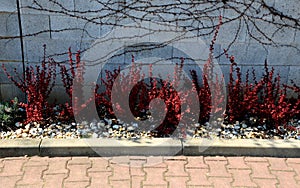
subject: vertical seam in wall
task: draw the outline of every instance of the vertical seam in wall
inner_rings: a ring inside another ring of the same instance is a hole
[[[295,29],[293,38],[293,42],[291,43],[295,44],[296,43],[297,29]]]
[[[75,1],[77,0],[73,0],[73,4],[74,14],[76,9],[74,8],[76,8]]]
[[[16,0],[17,7],[18,17],[19,30],[20,40],[21,54],[22,62],[23,76],[23,80],[25,80],[26,76],[25,68],[25,64],[24,47],[23,35],[22,24],[21,15],[20,4],[19,0]],[[24,95],[25,99],[26,102],[26,91]]]
[[[287,85],[291,83],[291,73],[290,75],[291,71],[291,67],[289,64],[288,68],[287,77],[286,83]]]
[[[49,27],[50,39],[52,39],[52,34],[51,21],[50,15],[48,16],[49,22]]]
[[[23,74],[25,78],[25,63],[24,52],[23,37],[22,25],[21,16],[19,1],[20,0],[16,0],[17,4],[18,17],[19,31],[20,38],[21,48],[22,59],[23,67]]]

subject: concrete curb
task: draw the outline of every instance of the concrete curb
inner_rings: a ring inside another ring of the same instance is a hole
[[[53,140],[51,139],[43,140],[40,147],[40,155],[45,156],[76,156],[80,155],[95,156],[112,156],[131,155],[135,155],[139,156],[144,155],[161,155],[168,156],[177,155],[182,153],[182,144],[180,140],[177,140],[168,138],[164,139],[158,138],[156,139],[150,139],[128,140],[104,139],[92,139],[62,140]]]
[[[5,140],[1,140],[0,138],[0,157],[11,157],[29,155],[39,155],[39,148],[42,141],[41,139],[21,139]]]
[[[251,139],[222,140],[218,139],[209,141],[201,139],[191,139],[183,142],[183,155],[202,155],[207,156],[211,155],[232,156],[247,156],[270,157],[286,157],[291,158],[296,157],[300,157],[300,140],[273,140]]]
[[[176,155],[197,156],[213,156],[217,155],[226,156],[247,156],[270,157],[300,157],[300,140],[258,140],[254,139],[224,140],[216,139],[212,140],[208,139],[191,139],[183,140],[167,138],[154,138],[152,139],[122,140],[110,139],[26,139],[0,140],[0,157],[12,157],[28,155],[29,156],[35,156],[33,155],[54,157],[57,156],[119,156],[123,155],[148,156],[172,156]]]

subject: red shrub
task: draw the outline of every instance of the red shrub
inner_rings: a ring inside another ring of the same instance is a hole
[[[241,74],[240,69],[237,65],[232,55],[232,57],[229,58],[231,63],[230,70],[230,79],[228,85],[228,101],[226,115],[230,123],[237,121],[245,120],[246,118],[251,116],[258,118],[258,122],[265,122],[269,128],[277,128],[277,130],[279,126],[286,126],[287,122],[298,114],[299,115],[300,110],[299,105],[300,103],[299,98],[293,102],[287,98],[287,89],[291,89],[299,93],[297,86],[288,86],[280,84],[280,77],[279,73],[274,79],[274,67],[270,71],[266,61],[265,63],[264,70],[264,74],[262,78],[258,81],[256,81],[255,71],[252,72],[254,79],[253,78],[254,83],[250,83],[249,79],[249,70],[247,71],[246,76],[246,82],[242,82]],[[234,72],[236,75],[236,80],[234,80]]]
[[[87,99],[89,100],[84,101],[83,92],[83,88],[85,64],[81,60],[80,55],[80,51],[78,51],[75,55],[75,61],[74,63],[73,56],[71,49],[70,47],[68,53],[69,60],[68,62],[68,66],[64,65],[60,65],[60,71],[62,79],[63,85],[65,88],[66,92],[69,97],[69,102],[66,102],[64,106],[62,106],[62,110],[59,118],[66,121],[74,119],[74,115],[78,115],[82,110],[84,110],[93,99],[93,98]],[[74,100],[72,100],[73,98],[73,88],[75,84],[76,86],[76,96],[74,96]]]
[[[263,77],[258,84],[262,84],[262,89],[260,93],[260,101],[258,101],[258,114],[261,119],[266,119],[269,125],[277,128],[277,130],[279,126],[286,126],[286,123],[297,114],[300,112],[299,105],[299,100],[294,104],[290,103],[289,98],[288,100],[286,92],[288,88],[280,83],[280,77],[279,73],[274,79],[274,68],[272,68],[270,72],[268,68],[267,62],[265,62],[265,72]]]
[[[191,69],[190,73],[192,77],[193,87],[197,91],[200,105],[200,109],[199,120],[202,123],[209,121],[212,115],[215,117],[219,117],[224,114],[223,104],[225,103],[226,97],[225,92],[223,86],[224,76],[219,77],[219,76],[214,70],[213,53],[215,41],[217,40],[218,33],[220,28],[222,24],[222,18],[220,15],[219,19],[219,23],[215,31],[215,33],[210,45],[208,59],[204,65],[202,72],[202,83],[199,83],[199,79],[196,71]]]
[[[102,79],[102,83],[105,87],[105,91],[96,93],[96,103],[98,106],[103,105],[106,109],[106,113],[111,117],[115,117],[113,109],[113,105],[115,105],[116,109],[121,117],[117,117],[123,120],[126,119],[127,114],[126,107],[126,100],[118,100],[112,105],[111,98],[113,86],[119,89],[118,92],[114,92],[115,96],[114,97],[118,99],[123,99],[125,93],[130,93],[129,98],[129,108],[133,115],[138,119],[147,119],[147,115],[149,112],[149,105],[152,100],[156,98],[160,98],[164,101],[166,114],[164,121],[155,130],[161,135],[167,135],[172,133],[176,128],[181,118],[183,112],[181,110],[181,105],[186,103],[186,97],[189,93],[179,93],[182,91],[176,91],[175,88],[184,80],[182,76],[183,62],[183,58],[180,65],[176,64],[174,70],[174,78],[171,80],[169,76],[166,80],[153,78],[152,65],[149,65],[149,71],[148,76],[149,80],[144,80],[145,75],[141,73],[141,68],[137,66],[132,56],[132,63],[128,74],[124,74],[120,73],[120,68],[114,70],[113,72],[106,70],[106,78]],[[121,74],[119,79],[116,78]],[[183,95],[183,99],[179,98]],[[99,84],[97,89],[100,88]],[[131,86],[135,87],[130,88]]]
[[[2,68],[6,74],[11,80],[22,92],[26,93],[27,100],[26,103],[20,103],[20,105],[26,109],[26,123],[31,122],[39,122],[43,120],[51,114],[50,111],[51,111],[49,106],[47,100],[50,94],[55,83],[56,73],[56,63],[50,58],[46,63],[46,57],[45,53],[46,47],[44,44],[44,57],[41,65],[31,66],[27,66],[25,70],[25,76],[21,75],[14,69],[15,76],[14,77],[9,73],[7,71],[3,63]]]

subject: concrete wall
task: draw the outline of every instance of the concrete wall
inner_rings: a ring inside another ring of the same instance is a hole
[[[88,23],[71,15],[68,16],[60,13],[34,10],[25,7],[33,5],[31,0],[20,0],[23,35],[30,35],[35,33],[36,35],[23,37],[25,62],[30,64],[39,63],[43,56],[43,44],[47,44],[47,55],[54,55],[54,59],[58,61],[63,61],[67,60],[67,54],[59,55],[66,52],[70,46],[74,51],[87,49],[96,39],[105,35],[111,31],[112,27],[107,25]],[[264,46],[252,39],[246,29],[246,25],[242,24],[237,39],[231,47],[229,53],[234,55],[237,61],[242,68],[243,74],[248,69],[254,67],[257,72],[261,74],[263,70],[264,59],[267,59],[270,65],[275,67],[276,73],[279,72],[282,77],[282,82],[285,83],[292,79],[300,85],[300,53],[297,49],[285,46],[288,44],[299,47],[300,39],[300,34],[299,30],[289,29],[275,33],[272,38],[280,47],[268,46]],[[2,0],[0,7],[0,36],[4,37],[15,36],[19,36],[19,26],[18,22],[16,1],[10,0]],[[0,61],[10,70],[17,68],[18,72],[22,73],[22,62],[20,38],[6,40],[0,39]],[[232,41],[238,25],[230,24],[221,27],[220,33],[215,46],[215,55],[222,53],[222,49],[227,47]],[[64,1],[59,1],[63,6],[69,10],[81,11],[90,10],[96,10],[102,7],[94,1],[78,0],[66,0]],[[15,96],[23,97],[20,92],[7,78],[0,69],[0,98],[5,100]],[[299,16],[299,11],[300,5],[296,1],[269,0],[268,2],[286,14]],[[58,11],[62,10],[61,7],[52,3],[47,0],[37,0],[45,8]],[[229,61],[222,55],[218,60],[224,74],[228,74],[229,68]],[[159,57],[167,53],[166,50],[157,50],[151,55]],[[57,79],[58,84],[54,90],[54,95],[57,97],[61,91],[61,85]],[[115,67],[115,62],[129,58],[125,55],[117,58],[113,61],[111,67]],[[270,27],[270,32],[273,31],[272,25],[262,24],[260,26],[266,28]],[[235,16],[232,12],[227,13],[225,10],[222,16]],[[212,35],[202,38],[208,43],[212,37]],[[114,15],[105,19],[114,22]],[[190,23],[183,22],[178,24],[182,26]],[[93,13],[91,13],[87,16],[94,17]],[[132,12],[138,16],[140,12]],[[163,3],[167,3],[170,1],[163,1]],[[157,1],[158,3],[162,3],[162,1]]]
[[[1,25],[0,30],[0,35],[5,37],[14,36],[19,36],[18,18],[17,11],[17,6],[15,1],[10,1],[6,0],[1,2],[0,11],[0,21]],[[19,39],[12,39],[6,40],[2,39],[0,42],[0,61],[5,64],[8,70],[11,71],[15,68],[22,74],[22,67],[21,48]],[[1,69],[0,76],[0,84],[1,82],[0,90],[0,95],[2,99],[8,99],[14,97],[12,96],[17,96],[22,97],[22,95],[18,89],[14,86]]]

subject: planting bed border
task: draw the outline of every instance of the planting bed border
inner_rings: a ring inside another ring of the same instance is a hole
[[[226,156],[246,156],[269,157],[286,157],[290,158],[295,157],[300,157],[300,140],[272,140],[250,139],[223,140],[217,139],[204,142],[208,139],[192,139],[184,140],[168,138],[155,138],[151,139],[126,140],[106,139],[28,139],[0,140],[0,157],[14,157],[27,155],[28,156],[47,156],[51,157],[66,156],[100,156],[96,151],[101,151],[101,156],[119,156],[123,155],[148,156],[168,156],[176,154],[176,155],[197,156],[213,156],[217,155]]]

